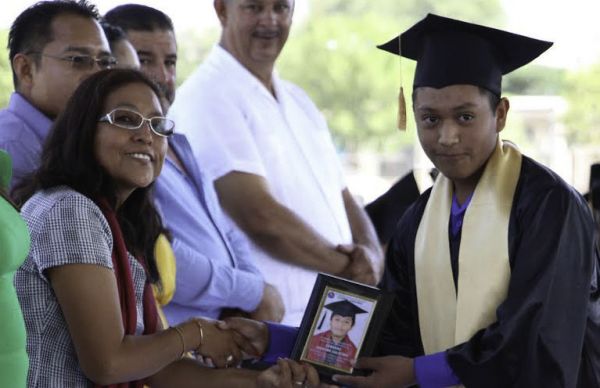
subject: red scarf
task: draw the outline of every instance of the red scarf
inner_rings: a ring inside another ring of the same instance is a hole
[[[101,210],[109,225],[113,238],[112,262],[117,283],[124,330],[126,335],[135,335],[137,318],[135,293],[128,254],[123,235],[117,217],[116,213],[104,198],[100,198],[99,200],[95,201]],[[157,332],[157,324],[158,316],[153,293],[149,282],[146,281],[143,294],[143,309],[144,335]],[[105,388],[140,388],[144,386],[144,381],[139,380],[126,383],[114,384]],[[145,269],[145,259],[135,257]],[[95,387],[100,388],[97,384]]]

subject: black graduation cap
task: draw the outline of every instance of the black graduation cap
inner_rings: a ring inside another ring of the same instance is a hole
[[[343,300],[334,302],[324,306],[324,307],[332,311],[332,314],[334,314],[346,317],[350,317],[354,318],[356,314],[366,313],[367,312],[353,303],[346,300]]]
[[[413,87],[427,86],[437,88],[458,84],[468,84],[482,87],[500,96],[502,76],[532,61],[552,46],[552,42],[539,40],[501,30],[431,14],[427,16],[399,36],[377,47],[383,50],[417,61],[415,76]]]
[[[335,301],[324,306],[324,308],[329,309],[332,313],[332,317],[334,314],[346,317],[351,317],[354,323],[355,321],[355,315],[365,313],[367,312],[353,303],[346,300]],[[321,328],[325,319],[326,313],[321,320],[318,326],[319,330]]]

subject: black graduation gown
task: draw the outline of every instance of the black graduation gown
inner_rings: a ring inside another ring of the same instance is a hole
[[[376,230],[380,243],[387,244],[392,236],[396,226],[403,214],[414,201],[419,198],[420,194],[413,172],[412,170],[393,185],[390,189],[375,200],[365,206],[365,210],[369,216]]]
[[[595,230],[589,210],[582,197],[549,169],[524,156],[509,223],[509,255],[511,274],[507,298],[496,310],[497,321],[474,335],[471,339],[448,350],[447,359],[453,371],[466,387],[600,387],[600,293],[598,286],[600,279],[600,263],[595,241]],[[379,351],[382,355],[396,354],[412,357],[424,354],[419,328],[414,267],[414,243],[418,227],[431,191],[427,190],[405,214],[399,224],[386,258],[386,269],[380,287],[396,294],[393,307],[380,338]],[[451,255],[457,270],[457,244]]]

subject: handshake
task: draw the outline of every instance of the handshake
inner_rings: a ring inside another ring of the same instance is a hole
[[[209,366],[220,368],[238,367],[243,359],[256,358],[263,356],[269,344],[269,330],[265,323],[249,319],[237,317],[232,317],[219,321],[213,321],[203,320],[203,343],[198,347],[197,351],[200,361]],[[258,388],[307,387],[328,387],[320,383],[317,371],[310,364],[301,363],[288,359],[279,359],[275,365],[268,369],[259,373],[256,377],[256,384]]]

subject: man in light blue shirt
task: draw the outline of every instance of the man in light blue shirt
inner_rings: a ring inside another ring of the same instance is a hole
[[[240,244],[244,240],[235,238],[235,230],[226,226],[212,185],[205,185],[202,175],[197,166],[190,147],[184,135],[174,134],[169,140],[170,151],[155,186],[155,196],[167,227],[173,236],[172,246],[176,257],[177,269],[175,294],[172,301],[163,308],[170,324],[176,324],[196,315],[213,318],[219,318],[224,307],[235,308],[248,312],[254,311],[258,308],[265,287],[263,279],[257,268],[247,260],[250,251]],[[176,153],[180,164],[176,163],[171,153]],[[235,248],[230,243],[235,242]]]
[[[51,127],[52,121],[27,101],[21,94],[14,92],[10,98],[9,104],[6,109],[0,111],[0,148],[10,154],[13,161],[13,176],[10,187],[18,183],[29,173],[33,171],[38,167],[42,144]]]
[[[15,89],[7,108],[0,111],[0,147],[9,153],[13,161],[13,176],[11,188],[20,183],[24,177],[36,169],[39,164],[42,145],[50,129],[52,121],[63,109],[72,93],[83,79],[100,69],[109,67],[114,64],[107,41],[98,22],[99,16],[94,6],[82,3],[59,1],[45,1],[32,6],[20,14],[11,26],[8,45]]]
[[[161,174],[155,183],[155,197],[165,224],[172,235],[172,247],[175,255],[177,268],[175,293],[170,303],[162,308],[171,326],[195,316],[219,318],[225,313],[244,314],[254,319],[280,321],[283,316],[283,304],[280,296],[273,286],[265,283],[259,271],[251,261],[247,244],[223,215],[211,182],[204,179],[186,137],[181,134],[175,134],[169,138],[169,149]],[[142,71],[153,78],[165,92],[168,102],[172,103],[175,97],[176,54],[176,43],[173,26],[169,17],[160,11],[147,6],[130,4],[114,8],[105,15],[105,19],[111,24],[121,27],[138,53]]]

